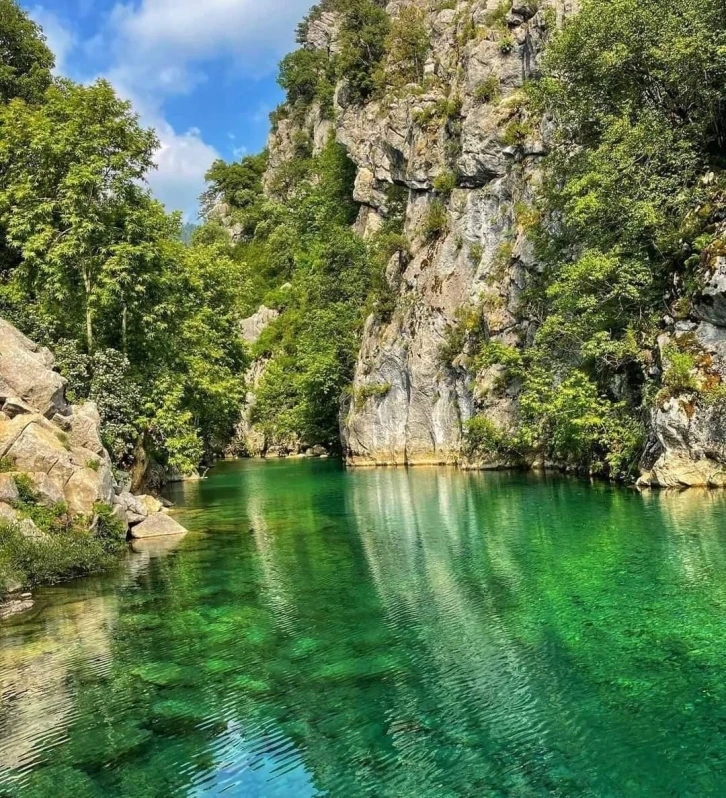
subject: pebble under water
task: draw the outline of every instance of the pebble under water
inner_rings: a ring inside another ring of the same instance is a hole
[[[249,798],[479,798],[723,796],[726,772],[726,493],[645,493],[562,478],[514,474],[467,474],[445,469],[346,471],[336,462],[246,462],[222,464],[207,481],[177,486],[172,497],[183,509],[180,519],[193,531],[179,545],[147,544],[112,575],[40,590],[35,611],[0,625],[0,796],[26,798],[164,798],[214,796]]]

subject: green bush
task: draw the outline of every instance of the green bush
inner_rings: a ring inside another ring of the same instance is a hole
[[[434,191],[440,194],[447,195],[451,193],[456,188],[458,180],[457,174],[452,171],[440,174],[434,179],[433,184]]]
[[[497,99],[500,95],[501,90],[500,81],[498,77],[494,75],[490,76],[477,85],[473,93],[473,99],[478,103],[490,103]]]
[[[105,541],[76,526],[53,532],[42,538],[26,538],[16,525],[0,524],[0,582],[15,580],[26,586],[58,582],[111,568],[116,562],[116,555],[123,544],[116,541]]]
[[[466,457],[471,460],[482,459],[503,459],[510,458],[512,454],[507,434],[492,421],[488,418],[483,416],[477,416],[468,421],[465,426],[463,451]]]
[[[444,203],[436,199],[429,204],[424,216],[421,228],[421,234],[426,242],[431,243],[442,237],[448,231],[448,212]]]
[[[510,54],[514,49],[516,43],[515,40],[511,34],[507,33],[500,39],[499,46],[500,52],[505,55]]]

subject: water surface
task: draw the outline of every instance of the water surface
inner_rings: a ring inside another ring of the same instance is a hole
[[[178,486],[173,497],[184,509],[181,520],[194,531],[176,549],[153,547],[131,557],[116,574],[40,591],[37,612],[0,627],[0,796],[164,798],[214,796],[249,798],[478,798],[722,796],[726,777],[726,495],[717,493],[647,494],[556,478],[421,469],[346,472],[334,462],[224,463],[207,482]]]

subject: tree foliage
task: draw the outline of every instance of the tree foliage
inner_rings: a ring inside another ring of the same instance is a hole
[[[648,382],[648,362],[665,313],[674,312],[696,287],[700,255],[713,233],[723,178],[726,112],[726,6],[718,0],[587,0],[553,40],[545,57],[543,78],[529,88],[535,106],[552,120],[554,129],[538,211],[541,222],[534,235],[546,271],[527,298],[542,321],[534,346],[527,351],[519,435],[530,448],[572,466],[618,476],[629,474],[640,456],[651,392]]]
[[[95,399],[102,414],[104,438],[118,466],[130,467],[142,440],[158,461],[186,473],[224,446],[238,418],[244,392],[243,378],[247,357],[238,334],[240,298],[245,286],[238,264],[230,259],[219,237],[194,234],[190,244],[183,243],[181,219],[152,199],[145,182],[158,142],[153,131],[142,129],[130,104],[119,99],[105,80],[86,86],[50,77],[53,59],[36,27],[13,2],[0,2],[0,86],[4,92],[0,114],[0,311],[33,337],[57,351],[60,367],[69,379],[71,399]],[[212,191],[238,209],[255,203],[265,162],[264,155],[233,168],[212,167]]]
[[[0,103],[6,103],[17,97],[31,103],[41,101],[45,91],[51,82],[51,71],[55,64],[54,56],[48,47],[40,29],[13,0],[0,0]]]

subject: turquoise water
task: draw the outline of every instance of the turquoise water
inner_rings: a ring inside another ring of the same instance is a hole
[[[721,796],[726,792],[726,497],[721,493],[647,494],[563,479],[506,474],[466,474],[445,470],[345,471],[335,462],[224,463],[206,482],[179,486],[173,494],[192,533],[177,546],[151,547],[131,555],[116,574],[41,591],[36,612],[0,627],[0,796],[225,797],[252,798],[419,798]]]

